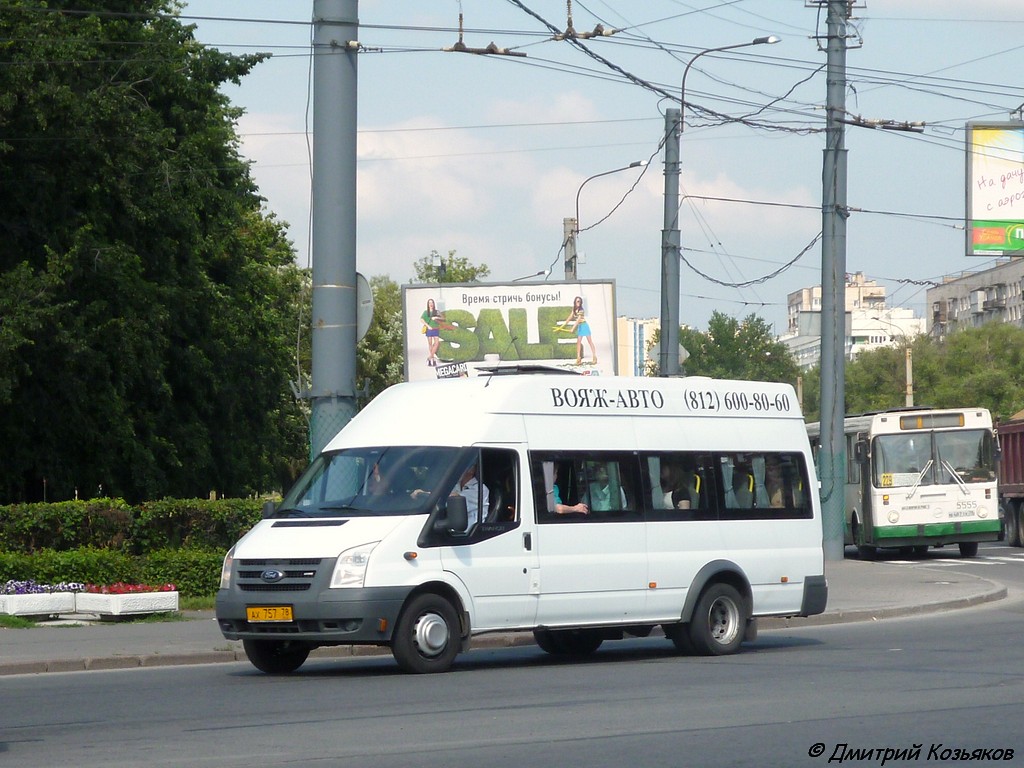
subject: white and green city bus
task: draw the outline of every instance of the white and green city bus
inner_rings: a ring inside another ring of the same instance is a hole
[[[845,423],[847,466],[844,515],[846,543],[856,545],[863,557],[872,557],[879,548],[897,548],[924,552],[928,548],[957,544],[963,558],[976,556],[979,542],[997,540],[1001,533],[996,470],[996,446],[991,415],[985,408],[933,409],[910,407],[847,417]],[[820,445],[820,423],[808,424],[809,437],[814,448]]]

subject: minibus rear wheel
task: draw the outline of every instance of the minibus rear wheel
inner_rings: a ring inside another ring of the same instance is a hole
[[[700,655],[725,655],[737,652],[744,638],[748,617],[746,602],[734,587],[724,582],[717,582],[709,586],[701,595],[689,625],[690,639],[695,652]]]
[[[259,670],[268,674],[287,674],[295,671],[305,662],[311,650],[309,646],[292,641],[280,640],[254,640],[248,639],[243,641],[243,648],[249,661]]]
[[[399,618],[392,641],[392,653],[403,671],[419,674],[444,672],[450,668],[461,647],[461,642],[458,615],[455,609],[447,599],[432,593],[424,593],[413,598]]]

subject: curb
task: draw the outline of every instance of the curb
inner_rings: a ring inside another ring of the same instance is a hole
[[[238,647],[224,650],[181,653],[86,657],[82,658],[0,662],[0,676],[59,672],[104,671],[175,666],[231,663],[249,661],[239,643]],[[992,589],[968,597],[888,608],[867,608],[836,611],[805,618],[764,618],[758,620],[759,630],[791,629],[808,626],[820,626],[923,615],[967,608],[1004,599],[1008,596],[1007,587],[988,582]],[[473,639],[471,649],[495,649],[528,646],[536,644],[530,632],[484,634]],[[389,655],[390,649],[380,646],[331,646],[318,648],[311,652],[310,658],[342,658]]]

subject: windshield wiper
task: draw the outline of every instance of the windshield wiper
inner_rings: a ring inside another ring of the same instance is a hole
[[[960,488],[964,495],[969,495],[970,493],[967,484],[960,476],[953,466],[948,463],[945,459],[941,459],[941,465],[949,473]]]
[[[915,495],[924,477],[934,463],[933,459],[930,458],[916,479],[906,497],[909,501]]]
[[[292,507],[290,508],[280,508],[274,511],[273,515],[270,517],[277,518],[304,517],[310,516],[309,510],[306,510]]]

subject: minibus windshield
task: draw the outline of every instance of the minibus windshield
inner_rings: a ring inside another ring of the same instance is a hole
[[[344,449],[319,455],[283,499],[273,517],[335,517],[426,514],[433,499],[442,491],[441,487],[457,462],[461,449],[448,447],[398,446]]]

